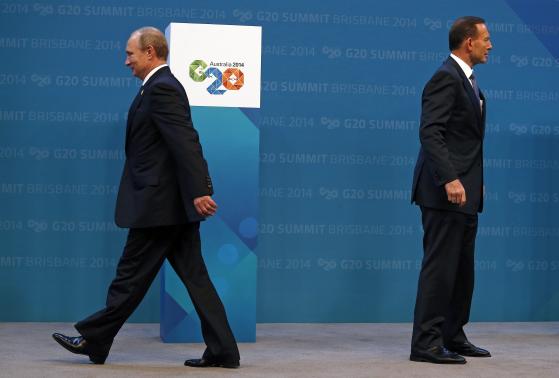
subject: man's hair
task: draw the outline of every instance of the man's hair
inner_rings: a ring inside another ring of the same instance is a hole
[[[483,24],[486,22],[483,18],[472,16],[465,16],[457,19],[452,25],[449,32],[449,49],[452,51],[458,49],[465,39],[475,37],[477,34],[477,24]]]
[[[163,33],[158,29],[154,27],[143,27],[131,33],[133,36],[138,34],[138,40],[140,49],[145,50],[150,44],[153,48],[157,57],[167,61],[169,50],[168,45],[165,37]]]

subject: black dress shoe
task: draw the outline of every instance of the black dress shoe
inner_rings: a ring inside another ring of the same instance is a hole
[[[456,353],[452,352],[441,346],[433,346],[433,347],[423,350],[416,349],[412,350],[410,357],[410,361],[427,362],[441,364],[465,364],[466,360],[463,357]]]
[[[490,352],[484,349],[475,346],[468,341],[461,344],[452,344],[447,347],[451,351],[464,356],[475,357],[491,357]]]
[[[239,361],[222,361],[210,359],[200,358],[202,359],[189,359],[184,362],[184,366],[195,367],[214,367],[229,368],[231,369],[240,367]]]
[[[86,355],[89,357],[90,361],[96,364],[104,364],[109,352],[110,346],[94,344],[87,342],[82,336],[76,337],[71,337],[58,333],[54,333],[52,336],[60,345],[72,353]]]

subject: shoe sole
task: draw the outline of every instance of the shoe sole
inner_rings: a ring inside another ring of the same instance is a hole
[[[422,357],[416,356],[410,356],[410,361],[419,362],[425,362],[437,364],[466,364],[467,361],[464,358],[464,361],[435,361],[427,359]]]
[[[107,356],[101,356],[93,355],[89,355],[89,359],[93,364],[97,364],[102,365],[105,363]]]
[[[201,368],[205,368],[214,367],[230,369],[236,369],[240,367],[240,365],[219,364],[218,363],[214,364],[209,364],[201,366],[199,365],[190,365],[186,364],[184,365],[188,367]]]
[[[240,367],[240,364],[216,363],[210,363],[202,365],[191,364],[187,364],[185,361],[185,366],[190,367],[199,368],[216,367],[230,369],[236,369]]]
[[[459,354],[466,357],[479,358],[488,358],[492,356],[490,355],[474,355],[458,353]]]
[[[217,367],[229,369],[235,369],[239,368],[239,365],[220,364],[215,364],[211,366],[213,367]]]

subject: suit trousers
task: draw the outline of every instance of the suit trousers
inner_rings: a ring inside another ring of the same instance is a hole
[[[201,322],[202,334],[207,346],[204,358],[217,358],[228,361],[239,361],[239,354],[235,339],[228,323],[223,305],[209,277],[201,252],[201,246],[198,222],[181,225],[130,229],[124,250],[117,267],[116,276],[109,287],[105,308],[76,323],[75,328],[87,341],[100,345],[110,345],[123,324],[138,306],[155,278],[165,259],[167,259],[187,289]]]
[[[447,346],[468,341],[462,327],[469,321],[469,317],[474,286],[474,252],[478,221],[478,214],[467,214],[458,212],[421,207],[423,227],[424,231],[423,244],[424,254],[419,278],[417,295],[414,314],[414,320],[412,340],[412,350],[424,350],[434,346]]]

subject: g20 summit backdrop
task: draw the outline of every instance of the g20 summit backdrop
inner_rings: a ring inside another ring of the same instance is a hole
[[[258,108],[260,104],[260,87],[262,31],[260,26],[239,26],[212,24],[170,23],[164,31],[170,47],[168,62],[170,68],[186,90],[196,120],[213,177],[213,185],[224,189],[218,200],[220,209],[217,215],[204,222],[201,235],[205,260],[224,305],[228,311],[228,319],[238,342],[256,341],[256,286],[257,258],[254,252],[258,233],[258,169],[259,133],[257,128],[238,107]],[[160,328],[161,337],[166,342],[202,342],[200,321],[191,300],[184,295],[184,285],[174,272],[170,264],[166,263],[163,269]]]
[[[485,151],[486,205],[480,221],[476,260],[476,285],[472,313],[473,321],[530,321],[559,320],[559,111],[559,2],[551,0],[525,1],[388,1],[384,2],[338,1],[302,2],[216,1],[209,3],[181,1],[0,1],[0,165],[0,321],[75,321],[101,306],[126,235],[113,224],[114,201],[124,157],[123,145],[127,108],[140,85],[124,65],[126,40],[132,30],[148,24],[163,29],[171,22],[262,26],[262,76],[260,109],[241,109],[260,133],[260,165],[257,297],[257,322],[386,322],[411,321],[421,254],[420,212],[409,203],[412,172],[417,154],[420,98],[423,85],[447,55],[447,33],[451,21],[461,15],[478,15],[486,18],[494,46],[487,65],[476,66],[476,78],[488,101]],[[134,321],[151,322],[159,321],[159,288],[157,283],[134,316]],[[216,200],[236,194],[224,184],[216,187]],[[230,158],[210,148],[209,162]],[[194,124],[201,130],[203,125],[194,111]],[[234,131],[236,120],[222,119]],[[211,143],[211,137],[202,135],[202,144]],[[208,259],[216,251],[205,249]]]

